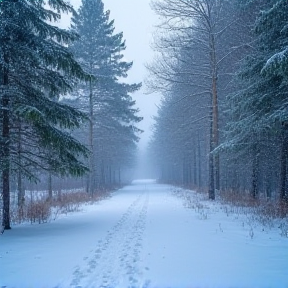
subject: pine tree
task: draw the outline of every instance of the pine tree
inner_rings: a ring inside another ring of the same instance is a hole
[[[133,125],[142,119],[135,114],[139,111],[133,107],[135,103],[129,95],[140,88],[141,84],[127,84],[120,82],[120,79],[127,77],[127,73],[132,66],[132,62],[127,62],[123,60],[123,52],[126,48],[122,33],[114,34],[114,21],[109,20],[109,11],[104,12],[104,6],[102,0],[84,0],[77,14],[72,17],[72,21],[71,30],[81,35],[80,40],[76,42],[70,47],[84,69],[90,74],[94,76],[94,80],[91,78],[88,85],[78,85],[78,104],[90,117],[88,143],[91,153],[89,166],[90,170],[88,189],[92,194],[99,183],[101,165],[105,167],[110,164],[100,165],[100,162],[112,162],[112,154],[115,149],[121,151],[121,146],[125,145],[125,141],[116,141],[120,136],[120,130],[123,133],[122,138],[127,139],[131,142],[138,141],[135,134],[139,130]],[[107,150],[110,143],[114,143],[114,147],[104,153],[103,149]],[[110,155],[108,160],[103,158],[105,154]],[[99,156],[99,148],[102,151]],[[113,158],[113,162],[117,159]]]
[[[87,75],[68,50],[67,46],[78,37],[75,33],[64,30],[53,25],[53,21],[57,21],[63,12],[73,12],[72,6],[61,0],[50,1],[34,0],[5,0],[0,2],[0,66],[1,84],[0,88],[1,106],[1,125],[2,129],[1,146],[1,158],[3,209],[3,225],[5,229],[11,229],[9,216],[10,204],[10,173],[22,172],[25,177],[34,178],[33,169],[37,168],[51,170],[55,173],[65,175],[69,174],[80,175],[87,171],[85,165],[79,161],[79,157],[87,155],[88,151],[82,144],[71,136],[69,130],[79,127],[85,119],[84,114],[69,106],[57,102],[60,96],[72,91],[74,83],[87,79]],[[16,123],[21,123],[21,128],[17,127]]]
[[[264,10],[257,19],[254,26],[254,49],[246,58],[239,72],[239,78],[241,81],[242,89],[233,94],[229,99],[231,120],[227,127],[228,132],[227,141],[221,147],[233,148],[243,153],[249,153],[252,158],[252,194],[255,198],[258,193],[258,181],[260,165],[258,159],[265,157],[265,162],[273,156],[278,161],[277,157],[279,146],[275,144],[281,142],[282,150],[278,167],[281,176],[280,183],[280,196],[283,200],[286,196],[285,188],[286,184],[287,141],[288,117],[287,105],[288,85],[287,55],[288,33],[287,25],[288,21],[287,11],[288,7],[288,0],[279,0],[267,2]],[[268,146],[269,155],[265,154],[267,150]],[[270,139],[275,139],[272,141],[267,141]]]

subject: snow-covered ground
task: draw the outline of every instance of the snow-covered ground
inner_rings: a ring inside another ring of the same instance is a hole
[[[256,223],[251,223],[251,219],[245,215],[228,213],[220,204],[199,200],[199,196],[192,192],[192,202],[189,209],[183,205],[183,197],[175,196],[175,188],[167,185],[156,184],[152,181],[135,181],[133,184],[113,193],[112,197],[92,205],[83,206],[83,211],[62,216],[55,221],[40,225],[15,225],[11,231],[6,231],[0,238],[0,287],[12,288],[93,287],[152,287],[207,288],[211,287],[288,288],[288,238],[280,235],[280,229],[276,226],[268,228]]]

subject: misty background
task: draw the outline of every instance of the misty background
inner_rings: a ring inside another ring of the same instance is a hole
[[[142,88],[131,95],[136,102],[136,107],[140,108],[139,116],[144,118],[137,126],[144,132],[140,134],[140,140],[138,144],[138,152],[136,169],[133,169],[133,179],[157,178],[158,174],[150,160],[147,149],[149,141],[152,135],[152,131],[154,122],[153,118],[157,113],[158,106],[160,102],[161,97],[160,93],[155,92],[151,93],[144,83],[148,73],[145,65],[153,61],[154,56],[154,52],[152,48],[153,44],[153,35],[158,17],[151,9],[149,1],[145,0],[132,1],[128,0],[117,1],[111,0],[104,0],[104,10],[110,10],[110,20],[114,20],[115,33],[123,32],[123,37],[126,42],[126,48],[123,53],[127,61],[133,61],[133,65],[127,77],[124,81],[130,83],[137,83],[142,82]],[[70,15],[64,14],[59,24],[60,27],[67,28],[70,26]],[[77,10],[81,4],[81,0],[69,0],[73,7]]]

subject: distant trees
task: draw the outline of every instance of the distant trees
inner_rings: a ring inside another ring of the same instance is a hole
[[[201,64],[195,56],[191,63],[198,63],[189,72],[197,78],[202,77],[202,81],[200,91],[204,97],[210,97],[210,120],[211,124],[210,143],[210,153],[219,145],[219,128],[218,87],[219,60],[224,56],[220,54],[219,48],[221,39],[225,30],[227,30],[230,23],[225,23],[224,14],[226,1],[195,1],[186,0],[178,1],[164,0],[166,1],[153,1],[153,7],[155,11],[165,19],[162,25],[162,29],[179,34],[177,43],[182,43],[180,47],[180,60],[178,56],[178,62],[189,60],[183,59],[183,55],[187,55],[188,51],[191,60],[191,49],[197,49],[201,54]],[[215,199],[215,189],[220,190],[219,156],[209,153],[209,198]],[[181,72],[182,65],[178,68]]]
[[[156,80],[152,84],[156,82],[159,77],[162,84],[164,81],[164,87],[174,85],[178,85],[178,92],[181,87],[185,87],[185,98],[190,98],[190,105],[197,99],[203,102],[202,111],[206,118],[206,122],[210,123],[209,166],[209,198],[215,199],[215,189],[220,190],[220,166],[219,155],[211,153],[219,145],[219,95],[223,78],[225,77],[221,72],[222,68],[232,56],[234,49],[229,41],[223,44],[225,37],[231,37],[231,29],[235,26],[238,16],[230,1],[185,1],[175,1],[165,0],[152,2],[152,7],[163,19],[161,27],[166,33],[156,41],[156,46],[159,48],[162,58],[149,67],[151,74],[155,76]],[[173,69],[172,77],[167,75]],[[168,66],[170,69],[164,68]]]
[[[122,166],[126,166],[131,164],[132,155],[136,150],[137,135],[140,130],[136,128],[135,124],[143,119],[136,115],[139,111],[134,107],[136,102],[132,100],[130,94],[140,89],[141,84],[132,84],[122,83],[121,79],[127,77],[127,73],[132,66],[132,62],[126,62],[123,58],[123,52],[126,48],[122,33],[114,34],[114,21],[109,20],[110,11],[104,11],[104,6],[102,0],[84,0],[79,10],[79,14],[75,14],[72,18],[71,31],[80,34],[81,38],[70,46],[71,50],[81,64],[84,70],[94,77],[87,83],[78,85],[74,93],[77,99],[73,104],[89,115],[89,125],[87,133],[83,137],[87,139],[87,143],[91,153],[89,163],[90,171],[88,189],[92,194],[97,187],[115,184],[116,179],[119,180]]]
[[[194,1],[186,1],[154,0],[151,6],[163,20],[155,40],[155,45],[158,57],[156,61],[148,66],[150,77],[148,83],[151,89],[162,91],[164,97],[156,121],[154,135],[150,147],[156,161],[172,171],[169,176],[162,173],[162,181],[171,181],[201,187],[208,190],[210,199],[215,199],[215,192],[220,189],[250,190],[253,197],[258,197],[259,191],[266,191],[268,196],[282,186],[280,194],[282,199],[287,195],[287,138],[286,133],[287,99],[287,1],[227,1],[223,0],[215,1],[206,0]],[[169,165],[162,157],[171,158]],[[201,181],[195,181],[200,176]]]

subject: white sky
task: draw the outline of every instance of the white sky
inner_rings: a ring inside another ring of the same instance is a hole
[[[145,95],[144,79],[147,74],[147,72],[144,65],[153,59],[153,52],[150,46],[152,39],[153,26],[156,23],[157,17],[150,8],[149,4],[150,0],[103,0],[105,11],[110,9],[110,20],[115,20],[114,24],[116,33],[123,32],[123,37],[126,41],[126,47],[125,56],[128,61],[133,61],[134,64],[131,70],[129,71],[127,81],[130,83],[134,83],[143,82],[143,88],[139,91],[133,94],[133,97],[136,101],[136,105],[140,110],[139,116],[144,117],[144,120],[137,126],[145,131],[141,136],[141,140],[139,144],[140,150],[144,150],[152,133],[151,126],[153,122],[152,117],[156,114],[157,110],[156,104],[159,103],[160,96],[155,94]],[[81,0],[70,0],[70,2],[74,7],[76,11],[81,4]],[[64,16],[63,20],[66,27],[69,22],[69,18]]]

